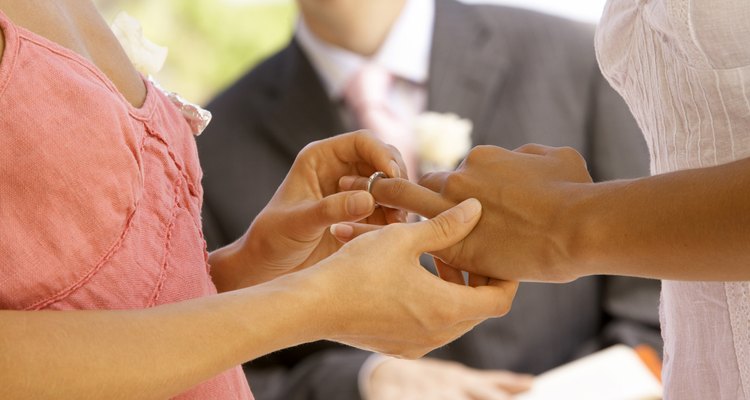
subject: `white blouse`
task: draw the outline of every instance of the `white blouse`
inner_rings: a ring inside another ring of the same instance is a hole
[[[651,170],[653,174],[720,164],[750,156],[750,0],[609,0],[596,37],[597,52],[601,69],[616,90],[624,97],[642,129],[651,153]],[[750,282],[690,282],[664,281],[662,288],[661,318],[665,349],[664,369],[665,399],[750,399]]]

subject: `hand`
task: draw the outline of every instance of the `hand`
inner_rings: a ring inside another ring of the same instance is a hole
[[[481,146],[473,149],[456,171],[428,174],[419,181],[422,188],[399,179],[379,179],[372,192],[379,203],[430,216],[468,197],[475,197],[482,202],[484,209],[483,217],[475,229],[464,241],[448,249],[433,253],[443,261],[442,270],[453,276],[458,275],[457,269],[499,279],[563,282],[574,280],[582,274],[574,265],[576,238],[571,220],[576,221],[567,211],[570,199],[580,199],[582,184],[592,183],[584,160],[575,150],[568,148],[554,148],[532,144],[510,151],[497,147]],[[349,190],[362,186],[362,180],[352,177],[341,179],[341,187]],[[341,235],[340,240],[348,240],[374,228],[364,225],[352,225],[354,232],[347,238]]]
[[[370,400],[434,400],[438,399],[453,400],[510,400],[514,395],[530,389],[533,380],[532,376],[503,371],[484,371],[470,368],[458,363],[426,358],[417,360],[388,359],[375,368],[370,378],[366,397]]]
[[[473,287],[447,282],[431,274],[418,263],[420,254],[452,246],[466,236],[477,223],[481,213],[481,205],[474,199],[470,199],[430,220],[412,224],[393,224],[361,236],[345,245],[336,253],[315,266],[283,278],[296,280],[312,286],[310,290],[324,299],[318,301],[320,313],[316,315],[316,328],[325,330],[320,337],[365,349],[391,355],[411,358],[420,357],[433,349],[459,337],[486,318],[502,316],[508,312],[518,283],[490,280],[486,286]]]
[[[218,256],[212,255],[214,281],[224,290],[248,286],[273,279],[278,276],[304,268],[328,256],[340,248],[341,244],[330,235],[328,228],[335,223],[345,221],[363,221],[373,225],[404,221],[406,216],[403,212],[382,207],[376,208],[372,196],[365,191],[360,190],[338,193],[338,179],[344,175],[368,176],[376,171],[383,171],[391,177],[407,176],[403,161],[395,148],[385,144],[365,131],[342,135],[309,144],[299,154],[285,179],[269,203],[253,222],[247,233],[235,243],[222,250]],[[216,268],[219,263],[229,264]],[[231,262],[221,263],[229,257]]]

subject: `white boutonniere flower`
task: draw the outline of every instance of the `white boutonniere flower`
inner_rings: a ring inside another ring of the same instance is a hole
[[[425,173],[442,170],[453,170],[469,151],[472,145],[471,136],[473,125],[470,120],[460,118],[457,114],[447,113],[425,112],[418,116],[414,126],[419,156],[421,161],[421,172]]]
[[[113,32],[133,64],[138,71],[147,76],[154,75],[160,71],[164,65],[167,57],[168,49],[153,43],[144,36],[140,22],[126,13],[121,11],[116,17],[111,27]]]

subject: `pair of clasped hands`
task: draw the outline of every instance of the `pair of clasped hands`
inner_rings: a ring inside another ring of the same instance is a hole
[[[249,286],[278,278],[304,280],[325,296],[319,301],[320,323],[329,328],[321,337],[365,349],[406,358],[416,358],[463,335],[484,319],[502,316],[509,311],[519,280],[566,281],[574,278],[557,275],[547,267],[559,264],[551,260],[564,257],[549,239],[554,227],[557,200],[576,182],[591,182],[583,160],[574,150],[529,145],[511,152],[497,147],[475,147],[456,171],[428,174],[418,184],[410,183],[400,153],[362,130],[312,143],[302,150],[278,191],[238,244],[245,265],[255,266],[239,286]],[[434,255],[439,278],[420,266],[418,257],[425,252]],[[388,176],[374,181],[370,192],[365,191],[369,175],[380,170]],[[408,210],[430,219],[414,223],[405,223]],[[464,281],[462,270],[470,273],[468,282]]]

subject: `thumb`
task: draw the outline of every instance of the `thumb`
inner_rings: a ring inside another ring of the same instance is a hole
[[[518,282],[512,281],[505,281],[490,279],[487,285],[483,286],[475,287],[454,285],[448,286],[449,290],[455,291],[454,302],[454,306],[467,320],[500,317],[506,314],[510,311],[514,297],[518,288]]]
[[[432,219],[409,225],[404,228],[409,230],[406,236],[410,238],[412,242],[412,247],[420,254],[426,252],[433,252],[450,247],[458,243],[469,234],[479,221],[481,214],[481,205],[479,201],[475,199],[469,199],[445,211]]]
[[[321,231],[336,223],[359,221],[369,216],[375,209],[374,197],[365,191],[349,191],[332,194],[320,200],[305,203],[286,214],[293,221],[293,225],[299,227],[300,240],[311,240],[320,235]]]

